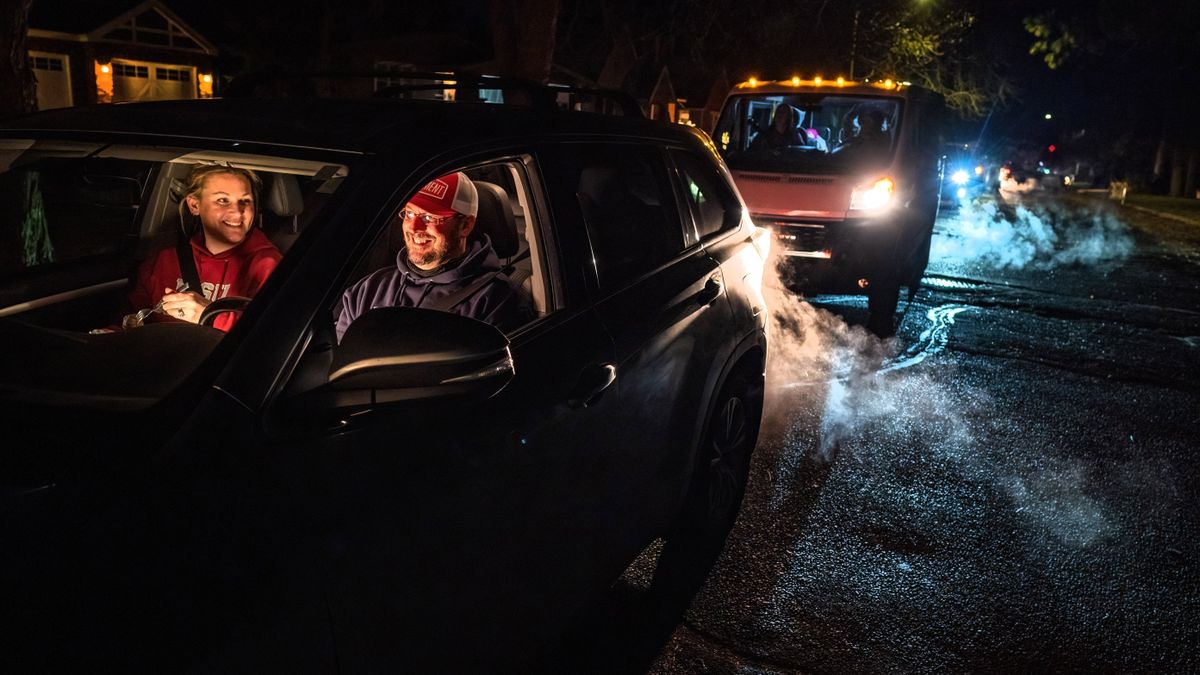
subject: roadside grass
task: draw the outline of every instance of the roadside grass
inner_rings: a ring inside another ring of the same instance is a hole
[[[1113,209],[1123,221],[1139,232],[1161,241],[1164,245],[1178,247],[1194,251],[1200,249],[1200,200],[1175,198],[1153,195],[1129,195],[1124,205],[1109,199],[1106,193],[1076,194],[1069,196],[1070,201],[1095,205],[1098,201]]]
[[[1200,228],[1200,199],[1173,198],[1164,196],[1133,194],[1126,197],[1126,205],[1138,206],[1195,220]]]

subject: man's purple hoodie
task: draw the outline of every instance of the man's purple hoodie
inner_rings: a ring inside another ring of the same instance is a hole
[[[343,295],[342,310],[335,325],[339,343],[350,324],[357,318],[371,309],[382,307],[417,307],[428,306],[470,284],[483,275],[502,268],[486,234],[469,238],[465,256],[459,264],[431,276],[421,276],[410,269],[406,248],[397,254],[395,267],[378,270],[347,289]],[[532,319],[531,303],[523,290],[515,287],[505,275],[500,274],[448,311],[482,321],[508,331]]]

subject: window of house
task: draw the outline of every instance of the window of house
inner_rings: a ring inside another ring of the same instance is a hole
[[[112,66],[114,76],[118,77],[139,78],[149,78],[149,70],[147,66],[133,65],[114,62]]]
[[[374,64],[374,70],[379,71],[402,73],[413,70],[412,64],[389,61],[376,61]],[[392,86],[400,86],[407,83],[407,80],[398,75],[394,77],[390,76],[378,76],[374,78],[373,90],[377,92]]]
[[[31,56],[30,61],[32,68],[36,70],[41,70],[58,72],[62,72],[64,68],[63,59],[41,56]]]
[[[191,82],[191,72],[187,69],[178,69],[157,67],[155,70],[156,74],[156,79],[161,80],[165,80],[181,82]]]

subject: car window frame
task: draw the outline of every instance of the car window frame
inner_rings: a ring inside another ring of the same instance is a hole
[[[688,248],[720,239],[739,228],[741,220],[742,203],[731,183],[731,178],[719,166],[704,160],[696,150],[683,146],[672,146],[667,148],[667,156],[669,160],[681,213],[686,210],[691,220],[691,228],[684,227],[685,237],[691,236],[692,241],[688,244]],[[677,155],[685,155],[692,158],[707,169],[709,179],[715,183],[722,209],[727,216],[719,229],[704,235],[700,235],[700,217],[687,194],[686,170],[676,158]]]
[[[567,213],[558,216],[576,222],[582,233],[589,258],[589,290],[595,302],[617,294],[670,266],[690,253],[692,249],[683,215],[684,208],[680,201],[673,165],[665,147],[671,143],[662,140],[619,137],[615,138],[583,138],[543,144],[543,149],[551,149],[552,156],[544,159],[547,164],[547,175],[560,173],[565,168],[557,163],[559,158],[555,153],[565,153],[570,146],[606,147],[619,146],[635,146],[646,150],[648,155],[655,157],[651,170],[658,170],[668,193],[661,195],[665,207],[670,208],[681,242],[681,248],[662,261],[636,275],[609,286],[604,286],[597,263],[599,254],[586,219],[575,193],[552,202]],[[565,189],[565,185],[553,185],[550,190]]]

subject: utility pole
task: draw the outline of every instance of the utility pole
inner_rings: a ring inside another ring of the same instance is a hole
[[[855,9],[853,17],[852,34],[850,59],[849,68],[849,78],[852,82],[854,78],[857,38],[857,34],[860,12],[860,10]]]

